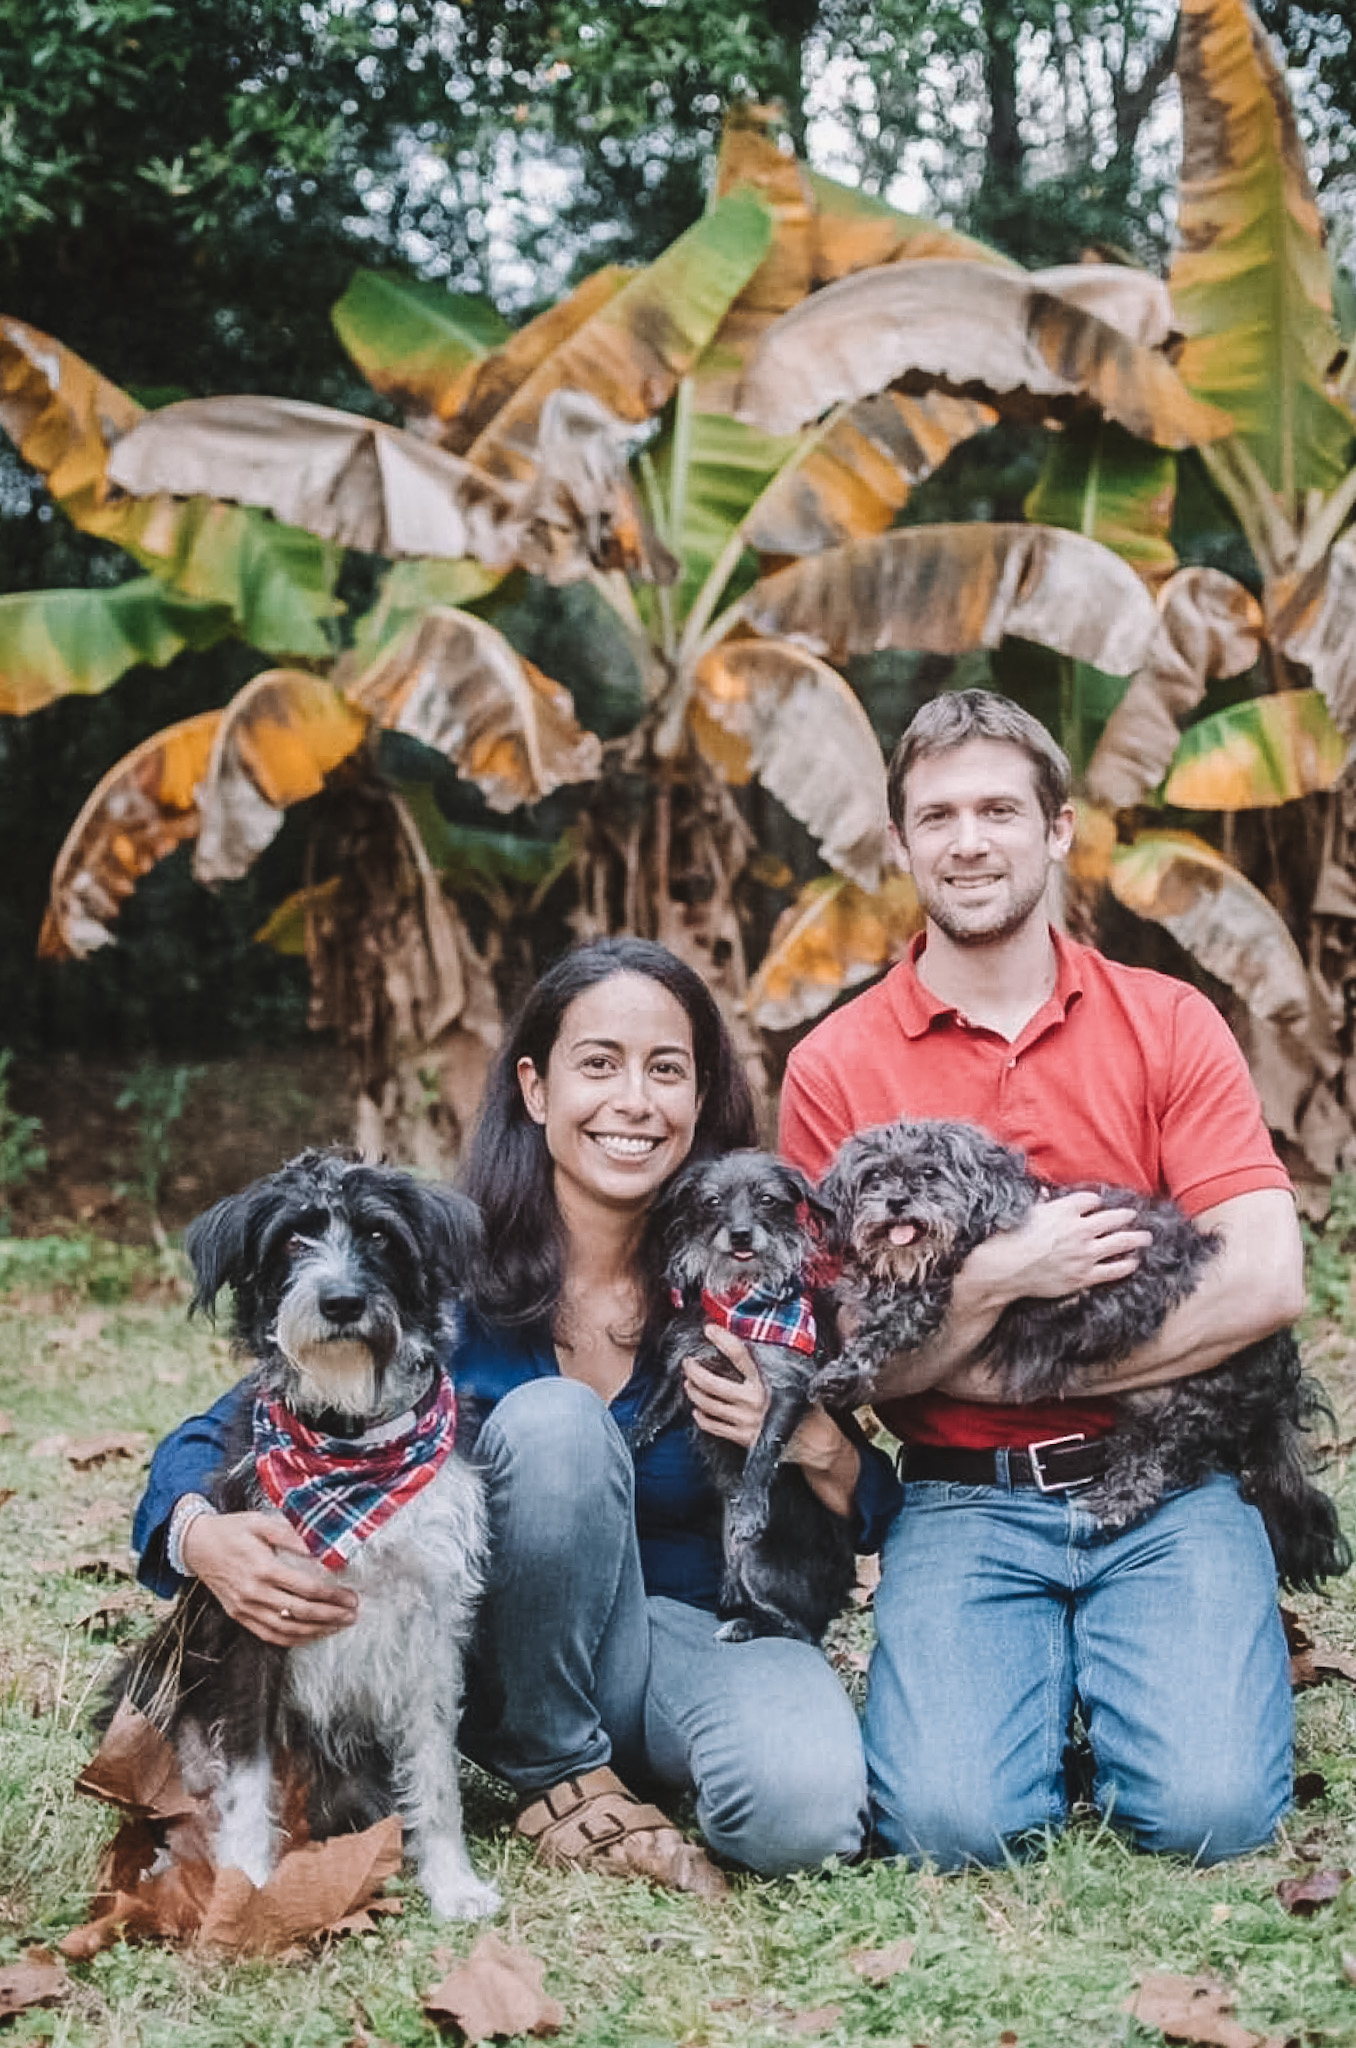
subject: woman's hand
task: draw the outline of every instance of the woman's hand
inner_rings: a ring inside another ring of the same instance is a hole
[[[357,1615],[358,1596],[308,1553],[303,1540],[280,1513],[247,1511],[234,1513],[197,1515],[185,1532],[182,1543],[183,1564],[217,1597],[227,1614],[266,1642],[289,1648],[350,1626]]]
[[[745,1343],[722,1326],[707,1325],[704,1332],[709,1342],[739,1371],[738,1381],[722,1376],[691,1357],[684,1364],[685,1385],[697,1425],[710,1434],[749,1449],[757,1438],[768,1403],[767,1391]],[[783,1455],[784,1461],[799,1464],[815,1492],[835,1513],[848,1514],[861,1464],[858,1453],[823,1407],[812,1407],[798,1427]]]

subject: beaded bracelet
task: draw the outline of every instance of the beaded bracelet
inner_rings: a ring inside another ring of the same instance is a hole
[[[217,1511],[209,1500],[199,1493],[189,1492],[179,1497],[171,1514],[166,1541],[166,1557],[171,1569],[182,1578],[193,1576],[183,1557],[183,1543],[188,1530],[202,1514],[215,1515]]]

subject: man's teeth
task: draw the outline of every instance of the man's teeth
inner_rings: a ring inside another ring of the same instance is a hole
[[[653,1137],[627,1136],[612,1134],[594,1134],[595,1141],[608,1155],[620,1158],[637,1158],[647,1155],[655,1149],[659,1140]]]

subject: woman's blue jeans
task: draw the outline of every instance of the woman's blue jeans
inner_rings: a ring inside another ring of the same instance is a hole
[[[1287,1652],[1277,1606],[1274,1563],[1260,1518],[1228,1477],[1169,1497],[1142,1522],[1108,1535],[1073,1495],[913,1481],[885,1546],[865,1722],[874,1829],[882,1848],[946,1868],[998,1861],[1032,1832],[1058,1828],[1067,1812],[1066,1749],[1075,1701],[1090,1740],[1098,1808],[1141,1847],[1213,1863],[1269,1840],[1291,1801],[1293,1721]]]
[[[475,1455],[488,1480],[492,1555],[461,1735],[465,1750],[528,1799],[573,1775],[609,1762],[633,1788],[650,1782],[695,1793],[698,1821],[713,1850],[766,1876],[817,1867],[828,1857],[854,1855],[863,1840],[867,1792],[860,1731],[852,1705],[820,1651],[779,1637],[732,1645],[717,1640],[715,1614],[645,1592],[635,1525],[632,1457],[606,1406],[591,1389],[564,1378],[536,1380],[514,1389],[495,1406],[480,1432]]]

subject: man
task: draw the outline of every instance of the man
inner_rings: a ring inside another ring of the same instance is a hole
[[[995,1861],[1066,1814],[1066,1746],[1076,1705],[1092,1749],[1096,1803],[1141,1846],[1216,1861],[1267,1841],[1290,1801],[1292,1711],[1273,1564],[1260,1518],[1226,1476],[1166,1499],[1141,1522],[1110,1536],[1079,1505],[1074,1475],[1112,1419],[1108,1390],[1149,1386],[1202,1370],[1296,1318],[1303,1305],[1302,1249],[1292,1197],[1235,1040],[1204,996],[1169,977],[1119,966],[1063,938],[1049,923],[1049,882],[1070,851],[1069,763],[1038,723],[1008,699],[970,690],[927,703],[899,743],[889,774],[891,826],[927,922],[908,959],[814,1030],[792,1053],[781,1103],[781,1150],[816,1176],[851,1132],[903,1116],[963,1117],[1024,1150],[1033,1169],[1059,1183],[1090,1179],[1166,1193],[1223,1241],[1197,1288],[1140,1351],[1096,1380],[1095,1396],[1021,1407],[1000,1402],[977,1354],[1003,1307],[1021,1295],[1058,1296],[1126,1276],[1146,1239],[1087,1192],[1051,1199],[1022,1226],[980,1245],[960,1269],[947,1322],[925,1349],[886,1362],[874,1406],[905,1447],[906,1500],[886,1541],[864,1727],[877,1837],[887,1850],[949,1866]],[[1024,1447],[1070,1436],[1085,1440],[1075,1456]]]

